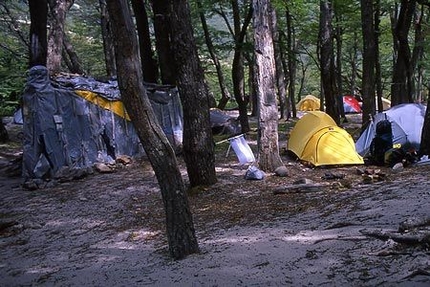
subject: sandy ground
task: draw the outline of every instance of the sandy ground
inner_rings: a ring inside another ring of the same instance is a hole
[[[172,260],[167,252],[161,196],[151,168],[146,163],[137,163],[110,174],[95,174],[79,180],[71,181],[32,191],[21,188],[21,178],[0,176],[0,286],[278,286],[430,286],[430,254],[428,241],[414,244],[399,243],[391,239],[368,236],[369,232],[391,232],[400,236],[413,236],[419,233],[429,234],[430,204],[430,166],[411,167],[398,171],[383,168],[384,179],[365,183],[355,167],[329,169],[311,169],[283,157],[289,173],[288,177],[278,177],[269,173],[263,181],[244,180],[245,167],[238,164],[233,153],[226,159],[223,155],[216,160],[219,183],[189,197],[201,252],[179,261]],[[274,191],[304,177],[324,185],[318,190],[293,192],[275,195]],[[427,222],[421,226],[414,225],[404,234],[398,233],[400,224],[407,221],[412,222]],[[346,176],[343,180],[323,180],[322,176],[328,171]],[[2,156],[0,161],[7,162],[9,158]]]

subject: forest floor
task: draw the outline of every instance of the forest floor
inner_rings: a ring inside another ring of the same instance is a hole
[[[112,173],[97,173],[78,180],[63,182],[51,187],[34,190],[23,189],[21,178],[8,176],[6,172],[20,152],[20,145],[12,143],[18,140],[19,128],[8,123],[12,137],[11,144],[0,146],[0,286],[281,286],[430,286],[430,165],[412,166],[399,170],[369,166],[350,166],[327,168],[312,168],[281,154],[289,175],[283,178],[270,173],[262,180],[246,180],[244,176],[248,166],[239,164],[233,150],[226,156],[228,143],[217,145],[216,169],[219,183],[189,195],[200,252],[177,261],[169,257],[165,229],[163,203],[157,182],[148,161],[135,162]],[[306,182],[313,188],[291,188],[297,181]],[[251,135],[247,141],[255,152],[256,142]],[[285,134],[280,136],[280,148],[285,149]],[[184,163],[179,158],[185,181],[187,181]],[[357,123],[351,120],[348,128],[355,129]]]

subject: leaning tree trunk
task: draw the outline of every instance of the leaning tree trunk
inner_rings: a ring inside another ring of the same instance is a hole
[[[231,97],[230,93],[226,85],[225,79],[221,64],[215,52],[215,49],[211,38],[209,34],[209,31],[205,15],[203,11],[203,5],[201,0],[197,0],[196,2],[199,10],[199,14],[204,34],[206,45],[216,70],[218,78],[218,81],[221,93],[221,98],[216,108],[223,110],[226,106]]]
[[[107,6],[112,22],[112,29],[115,40],[116,53],[118,73],[118,80],[122,98],[139,137],[153,168],[161,190],[166,214],[167,234],[170,254],[176,259],[180,259],[189,254],[198,252],[198,244],[196,239],[192,216],[190,210],[187,196],[174,151],[156,118],[143,85],[143,78],[139,58],[139,53],[135,30],[127,0],[107,0]]]
[[[66,63],[70,72],[73,73],[82,74],[80,75],[85,74],[85,70],[75,50],[72,45],[68,36],[64,34],[63,41],[63,48],[64,46],[63,55],[63,59]]]
[[[273,172],[275,169],[283,164],[279,154],[278,135],[278,112],[275,87],[276,77],[274,53],[273,39],[270,27],[271,18],[270,7],[270,0],[253,0],[253,6],[254,14],[253,18],[254,34],[254,46],[256,61],[256,71],[258,110],[258,163],[260,168],[265,171],[269,171]]]
[[[170,9],[170,15],[169,19],[170,27],[171,47],[175,65],[177,69],[178,89],[180,93],[184,116],[183,152],[191,187],[214,184],[217,180],[215,170],[215,155],[213,141],[213,137],[210,124],[210,116],[209,111],[211,98],[205,85],[203,72],[197,52],[197,48],[193,34],[190,12],[187,0],[165,0],[164,2],[168,2]]]
[[[322,0],[320,3],[321,14],[320,15],[320,32],[319,36],[320,42],[320,49],[321,57],[320,55],[321,77],[323,90],[326,107],[326,112],[339,124],[339,107],[338,103],[339,99],[337,91],[333,51],[332,11],[330,0]]]
[[[46,66],[47,58],[47,21],[48,7],[47,0],[35,0],[33,1],[29,1],[30,21],[31,19],[30,28],[30,54],[29,67],[40,65]]]

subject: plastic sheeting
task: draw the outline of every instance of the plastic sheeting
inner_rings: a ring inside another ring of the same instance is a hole
[[[127,155],[133,157],[139,157],[145,154],[132,124],[125,116],[121,116],[105,106],[101,106],[80,96],[76,91],[80,90],[89,91],[103,98],[106,102],[113,103],[118,110],[120,99],[119,89],[116,81],[100,82],[90,78],[80,77],[58,77],[54,80],[50,80],[47,69],[43,66],[36,66],[30,69],[26,87],[23,96],[23,128],[24,132],[23,155],[23,177],[28,178],[51,178],[63,167],[76,168],[85,168],[90,167],[97,162],[109,163],[120,155]],[[149,98],[159,121],[163,129],[174,148],[178,148],[182,142],[182,112],[177,88],[169,86],[146,85]]]

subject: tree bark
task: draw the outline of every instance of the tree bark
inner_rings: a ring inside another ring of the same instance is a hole
[[[113,78],[117,75],[115,59],[115,52],[113,42],[109,16],[106,5],[106,0],[99,0],[100,8],[100,13],[101,27],[103,43],[104,54],[106,69],[106,74],[109,78]]]
[[[136,21],[136,26],[137,26],[141,60],[143,72],[143,78],[145,82],[154,83],[158,83],[158,66],[155,60],[154,55],[152,48],[150,34],[150,30],[146,8],[143,0],[131,0],[132,5]]]
[[[118,73],[118,80],[122,98],[153,168],[161,189],[166,215],[167,234],[170,254],[174,259],[180,259],[190,254],[198,252],[198,244],[196,239],[192,216],[190,210],[187,196],[174,151],[157,121],[143,85],[143,78],[139,58],[139,53],[135,30],[127,0],[107,0],[107,6],[112,22],[112,31],[115,38],[115,50],[120,52],[116,53]]]
[[[50,75],[55,75],[61,71],[62,56],[63,46],[64,26],[67,12],[73,4],[74,0],[50,0],[48,1],[50,9],[49,11],[50,19],[48,27],[49,27],[48,38],[48,47],[47,68]]]
[[[31,21],[30,28],[30,54],[29,67],[40,65],[46,66],[47,60],[47,25],[48,5],[47,0],[34,0],[29,2],[30,20]]]
[[[214,184],[217,180],[215,170],[215,158],[209,111],[211,99],[205,84],[203,70],[201,66],[197,52],[197,48],[193,34],[189,8],[188,4],[186,0],[165,0],[159,2],[164,2],[170,6],[170,14],[169,21],[170,25],[171,47],[175,65],[177,69],[178,88],[181,96],[184,116],[184,127],[183,144],[184,158],[186,165],[191,187]]]
[[[273,36],[270,29],[271,15],[270,0],[253,0],[253,6],[254,14],[253,18],[256,65],[258,112],[258,163],[260,168],[265,171],[269,171],[273,172],[275,169],[283,164],[279,154],[278,133],[278,112],[275,87],[276,80],[275,61],[273,41]]]
[[[361,0],[361,12],[363,40],[363,58],[362,89],[363,104],[362,107],[362,116],[363,130],[370,121],[371,117],[375,112],[375,75],[376,47],[374,23],[374,15],[373,0]]]
[[[321,57],[320,55],[321,76],[323,92],[325,101],[327,114],[331,116],[336,123],[339,124],[339,107],[338,103],[339,99],[336,83],[333,49],[332,8],[331,1],[325,0],[320,0],[320,32],[319,36],[320,42],[320,49]]]

